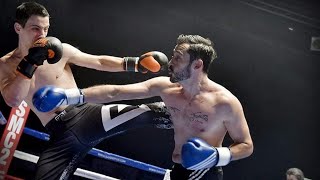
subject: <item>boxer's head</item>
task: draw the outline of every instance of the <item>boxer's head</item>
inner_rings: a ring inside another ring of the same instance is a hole
[[[210,39],[202,37],[203,36],[197,35],[185,35],[181,34],[177,39],[177,46],[178,46],[182,44],[189,44],[189,49],[188,47],[187,51],[190,56],[190,63],[191,63],[196,60],[201,59],[203,62],[203,71],[204,73],[208,73],[209,67],[212,61],[217,58],[217,55],[215,50],[213,47],[214,45]]]
[[[48,32],[49,26],[49,14],[45,7],[42,5],[35,2],[25,2],[23,3],[17,7],[16,12],[15,22],[14,26],[15,30],[19,36],[19,40],[21,41],[28,46],[31,46],[37,39],[41,38],[46,37]]]
[[[25,27],[25,25],[30,17],[34,15],[34,16],[49,17],[49,13],[48,12],[44,6],[35,2],[25,2],[23,3],[17,7],[15,21],[21,25],[23,27]]]
[[[171,76],[170,78],[171,82],[179,82],[188,79],[192,76],[192,69],[198,70],[201,70],[202,72],[207,74],[209,70],[210,63],[217,57],[216,52],[213,47],[213,43],[208,39],[206,39],[198,35],[180,35],[177,39],[177,43],[173,51],[173,55],[171,60],[169,63],[169,72]]]

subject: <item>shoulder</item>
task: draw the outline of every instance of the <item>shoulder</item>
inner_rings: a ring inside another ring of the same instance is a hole
[[[63,51],[63,56],[65,57],[69,57],[73,56],[78,53],[81,52],[79,49],[67,43],[62,43]]]
[[[14,54],[13,52],[15,51],[13,51],[7,54],[2,57],[0,57],[0,78],[1,82],[2,82],[0,86],[2,87],[5,84],[3,80],[8,80],[13,77],[16,69],[17,65],[23,57],[20,57],[22,58],[12,55]]]
[[[10,66],[11,65],[15,65],[16,67],[17,63],[18,63],[22,60],[20,59],[23,59],[23,56],[22,56],[17,53],[15,53],[15,50],[13,50],[2,57],[0,58],[1,62],[1,64],[5,65],[5,64]]]
[[[159,86],[167,87],[167,88],[171,87],[176,86],[177,83],[173,83],[171,82],[169,77],[163,76],[158,76],[160,77],[155,77],[148,80],[146,81],[149,81],[152,85]]]
[[[63,50],[66,51],[79,51],[79,49],[67,43],[62,43]]]
[[[0,69],[6,69],[5,65],[6,59],[9,59],[5,56],[1,57],[0,58]],[[0,74],[2,72],[1,70]]]
[[[155,77],[148,80],[146,80],[155,84],[165,84],[170,83],[169,77],[163,76],[157,76],[159,77]]]
[[[69,48],[73,48],[75,47],[67,43],[62,43],[63,48],[67,49]]]
[[[217,106],[218,106],[225,109],[225,110],[229,112],[233,112],[235,113],[241,111],[242,111],[242,106],[238,98],[231,92],[227,89],[222,86],[219,85],[219,88],[214,92],[217,104]]]
[[[0,58],[0,63],[4,63],[6,61],[7,57],[5,56],[1,57]]]
[[[1,61],[5,61],[10,58],[13,58],[14,51],[12,51],[8,53],[1,57],[0,56]],[[23,58],[22,56],[21,58]]]
[[[145,82],[149,88],[149,89],[157,91],[161,91],[169,89],[176,86],[176,83],[173,83],[171,82],[169,77],[163,76],[158,76],[160,77],[155,77],[150,79],[146,81]]]

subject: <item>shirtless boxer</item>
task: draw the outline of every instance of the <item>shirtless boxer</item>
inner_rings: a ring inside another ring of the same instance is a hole
[[[26,2],[17,7],[14,29],[19,38],[18,47],[1,58],[0,65],[0,78],[1,82],[0,87],[1,93],[6,103],[11,107],[18,106],[24,99],[39,118],[41,122],[48,130],[51,136],[50,145],[41,155],[37,165],[36,175],[35,179],[66,179],[74,172],[79,161],[92,147],[104,138],[110,135],[112,131],[107,132],[101,118],[102,105],[84,104],[76,106],[62,107],[49,112],[41,112],[36,110],[32,104],[32,96],[36,90],[45,85],[52,85],[63,88],[76,88],[77,86],[69,64],[73,64],[102,71],[107,71],[118,72],[116,71],[156,72],[160,71],[168,61],[166,56],[162,53],[158,52],[149,52],[140,57],[127,57],[123,58],[103,55],[91,55],[83,52],[69,44],[61,43],[59,39],[52,37],[46,37],[49,29],[49,14],[44,6],[34,2]],[[144,112],[148,106],[142,108],[124,105],[120,106],[114,105],[112,111],[108,108],[112,106],[104,106],[103,109],[105,116],[109,111],[114,113],[108,117],[104,117],[104,120],[111,119],[119,114],[123,114],[130,111],[131,114],[121,117],[123,121],[133,118]],[[95,112],[95,116],[90,116],[91,112]]]
[[[172,156],[173,163],[175,163],[170,174],[171,179],[183,180],[186,179],[223,179],[223,175],[221,166],[225,166],[231,161],[238,160],[250,156],[253,152],[253,144],[241,103],[232,93],[222,86],[214,82],[208,78],[208,72],[210,63],[216,58],[216,53],[210,40],[197,35],[180,35],[177,40],[177,44],[174,49],[172,58],[169,63],[169,71],[170,77],[156,77],[140,83],[125,85],[101,85],[88,88],[82,90],[83,96],[75,96],[65,92],[72,91],[80,91],[76,89],[65,89],[49,87],[43,87],[34,95],[34,101],[39,109],[43,107],[51,109],[61,105],[84,100],[88,102],[102,103],[140,98],[139,99],[155,96],[160,96],[165,104],[171,116],[174,128],[175,147]],[[234,142],[228,147],[221,147],[227,131]]]

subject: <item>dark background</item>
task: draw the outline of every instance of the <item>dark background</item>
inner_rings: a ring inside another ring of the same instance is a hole
[[[159,50],[171,57],[176,38],[180,34],[199,34],[214,41],[219,57],[212,65],[209,77],[227,88],[237,96],[242,103],[251,132],[255,147],[253,156],[239,161],[233,162],[224,168],[225,180],[270,180],[285,179],[285,171],[291,167],[301,168],[306,176],[315,180],[320,179],[319,170],[319,134],[317,130],[319,125],[319,83],[320,51],[310,51],[311,36],[320,37],[320,7],[318,1],[286,0],[279,2],[275,0],[254,1],[248,0],[201,0],[167,1],[137,0],[133,1],[121,0],[113,1],[93,0],[65,0],[45,1],[37,1],[46,6],[51,16],[49,36],[55,36],[87,53],[120,56],[136,56],[151,50]],[[105,140],[97,148],[165,168],[171,168],[171,152],[173,147],[172,130],[139,129]],[[74,75],[80,88],[102,83],[119,84],[132,83],[147,79],[153,76],[130,73],[115,73],[101,72],[73,66]],[[81,166],[88,169],[121,179],[162,179],[125,166],[94,158],[88,155]],[[0,4],[1,20],[0,35],[0,50],[1,56],[15,48],[17,44],[17,36],[13,29],[13,20],[16,6],[24,1],[2,0]],[[45,148],[45,143],[23,134],[18,149],[37,155]],[[28,179],[32,177],[34,165],[20,166],[24,163],[14,159],[9,172]],[[26,126],[41,131],[45,131],[34,114],[30,114]],[[1,111],[7,116],[10,110],[1,99]],[[225,145],[229,145],[230,139],[226,138]],[[139,103],[142,101],[131,101],[127,103]],[[153,98],[141,102],[158,100]]]

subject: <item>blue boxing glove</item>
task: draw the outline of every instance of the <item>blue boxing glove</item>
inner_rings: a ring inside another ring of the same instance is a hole
[[[181,151],[182,159],[182,166],[187,169],[192,170],[197,170],[214,167],[215,166],[224,166],[228,164],[230,162],[231,158],[231,153],[228,147],[219,147],[217,148],[213,147],[207,143],[203,140],[198,138],[190,138],[182,147],[182,153]]]
[[[52,86],[44,86],[35,92],[32,99],[33,104],[36,109],[41,112],[47,112],[51,111],[60,106],[65,105],[75,104],[79,104],[84,102],[84,97],[80,89],[76,88],[70,89],[65,89],[59,88]]]

